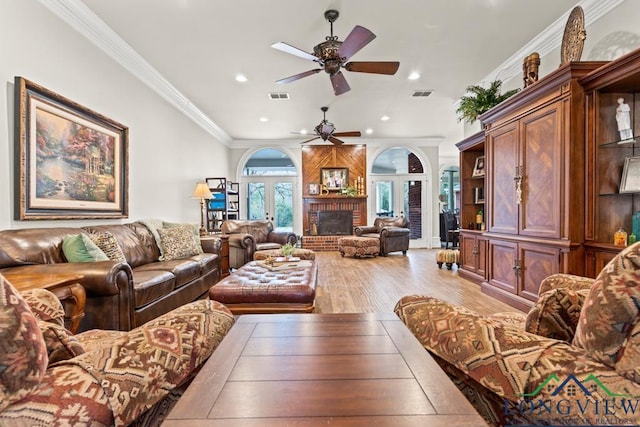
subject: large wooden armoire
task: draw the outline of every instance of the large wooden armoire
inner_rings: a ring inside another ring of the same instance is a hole
[[[577,80],[603,64],[602,62],[575,62],[564,65],[481,116],[485,134],[486,177],[485,214],[486,231],[482,234],[487,240],[487,268],[482,286],[484,292],[523,310],[528,310],[538,297],[539,285],[544,278],[556,272],[584,274],[584,229],[585,207],[584,197],[585,165],[585,94]]]

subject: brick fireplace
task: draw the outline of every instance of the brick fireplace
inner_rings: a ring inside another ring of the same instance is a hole
[[[303,198],[303,226],[302,247],[316,251],[338,251],[338,240],[342,235],[317,235],[318,223],[318,213],[329,211],[349,211],[353,213],[353,227],[364,225],[367,223],[367,196],[361,196],[349,197],[336,194],[330,194]]]

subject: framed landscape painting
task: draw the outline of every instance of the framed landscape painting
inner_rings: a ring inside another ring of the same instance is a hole
[[[16,218],[22,220],[112,218],[128,217],[128,128],[106,117],[57,94],[22,77],[15,77],[16,137]]]

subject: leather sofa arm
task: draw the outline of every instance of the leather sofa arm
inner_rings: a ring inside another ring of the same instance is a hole
[[[128,295],[133,295],[133,283],[131,267],[125,262],[107,261],[102,261],[98,262],[72,263],[36,264],[13,267],[0,270],[0,274],[6,272],[12,274],[36,275],[55,274],[74,274],[83,277],[77,281],[85,288],[87,296],[110,296],[119,294],[124,292]]]
[[[378,233],[378,229],[376,227],[372,226],[359,226],[354,228],[355,235],[359,236],[365,234],[374,233]]]
[[[383,238],[387,237],[404,236],[408,236],[410,233],[410,229],[406,228],[398,227],[383,227],[380,232],[380,237]]]
[[[250,234],[242,233],[231,233],[233,234],[228,234],[229,238],[229,246],[244,249],[251,248],[255,248],[255,241],[254,237]]]
[[[212,253],[220,255],[222,246],[221,238],[206,238],[200,240],[202,248],[205,253]]]
[[[282,245],[289,243],[293,245],[297,244],[297,237],[295,233],[286,231],[271,231],[267,237],[267,241],[271,243],[278,243]]]

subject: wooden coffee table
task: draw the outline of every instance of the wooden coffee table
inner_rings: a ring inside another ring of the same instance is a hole
[[[163,426],[257,426],[368,425],[419,426],[484,426],[485,422],[400,320],[392,313],[370,314],[270,314],[241,316],[167,417]]]

